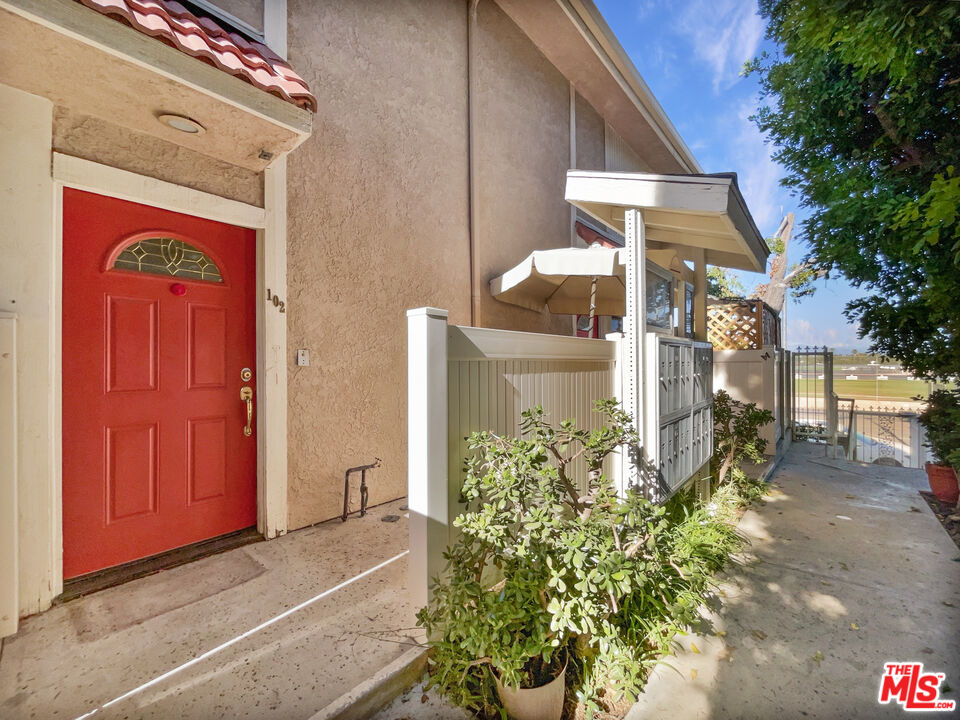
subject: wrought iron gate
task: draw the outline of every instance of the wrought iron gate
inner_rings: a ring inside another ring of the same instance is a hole
[[[897,407],[865,405],[853,398],[839,398],[834,391],[834,354],[825,347],[804,347],[792,353],[793,376],[792,381],[793,394],[791,405],[792,436],[794,441],[809,441],[831,445],[834,451],[841,450],[844,457],[863,462],[891,464],[915,468],[923,467],[926,457],[924,434],[917,420],[917,413]]]
[[[791,424],[794,441],[808,440],[827,442],[832,440],[836,431],[836,410],[833,401],[833,354],[825,347],[803,347],[792,353],[793,391],[791,410]]]

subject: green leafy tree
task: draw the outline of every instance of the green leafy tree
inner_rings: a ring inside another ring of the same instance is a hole
[[[896,359],[921,376],[943,379],[960,370],[960,216],[960,2],[901,0],[759,0],[769,36],[782,48],[778,56],[762,56],[748,63],[745,72],[759,75],[763,99],[754,120],[776,146],[775,158],[789,171],[783,183],[797,193],[809,214],[803,226],[815,268],[822,272],[839,271],[866,293],[846,306],[845,315],[860,324],[860,334],[872,340],[871,350]]]
[[[956,467],[960,467],[960,390],[946,390],[940,389],[932,392],[924,409],[919,416],[919,421],[927,433],[928,445],[933,452],[936,461]]]
[[[745,290],[737,275],[731,271],[717,266],[709,266],[706,272],[708,295],[720,299],[742,297]]]

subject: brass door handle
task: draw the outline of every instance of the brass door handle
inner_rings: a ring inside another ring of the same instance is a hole
[[[243,434],[247,437],[251,436],[252,432],[253,400],[253,393],[252,388],[248,386],[245,386],[240,388],[240,396],[241,400],[246,402],[246,410],[247,418],[246,425],[243,430]]]

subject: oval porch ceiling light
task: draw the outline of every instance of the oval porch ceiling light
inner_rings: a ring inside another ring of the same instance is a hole
[[[188,117],[175,114],[162,114],[157,117],[161,122],[176,130],[190,134],[201,134],[205,132],[205,128],[198,122]]]

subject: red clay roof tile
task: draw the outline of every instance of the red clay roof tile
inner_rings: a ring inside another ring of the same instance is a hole
[[[189,55],[214,66],[286,101],[313,112],[317,112],[317,101],[304,80],[281,58],[264,44],[251,41],[237,34],[226,31],[209,18],[196,16],[174,0],[76,0],[85,6],[120,21]]]

